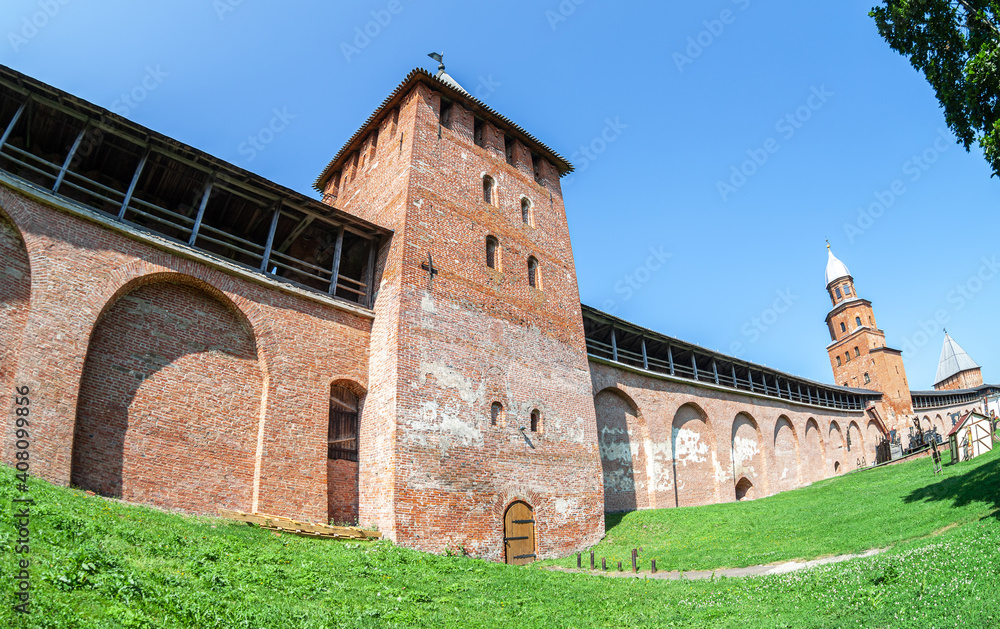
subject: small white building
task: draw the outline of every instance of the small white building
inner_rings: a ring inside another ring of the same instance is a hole
[[[992,427],[992,420],[984,415],[974,411],[963,416],[948,433],[948,438],[953,462],[960,462],[968,460],[992,450],[993,446]]]

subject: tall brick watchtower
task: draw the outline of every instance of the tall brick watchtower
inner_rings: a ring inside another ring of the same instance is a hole
[[[884,331],[877,327],[871,302],[858,296],[853,278],[846,266],[830,251],[828,246],[828,262],[826,270],[826,287],[834,306],[825,319],[833,342],[827,346],[836,383],[845,386],[881,391],[883,395],[880,411],[889,429],[900,429],[907,425],[907,416],[913,414],[912,401],[900,350],[889,348],[886,344]]]
[[[442,65],[436,76],[419,69],[412,71],[333,159],[315,183],[327,203],[395,231],[390,246],[383,248],[376,266],[381,272],[371,339],[369,382],[359,426],[359,520],[376,524],[389,538],[430,552],[459,547],[476,556],[519,563],[567,552],[595,542],[603,535],[603,490],[594,408],[576,275],[559,181],[573,166],[522,129],[472,96],[445,72]]]

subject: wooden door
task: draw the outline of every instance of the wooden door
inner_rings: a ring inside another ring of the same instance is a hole
[[[524,502],[514,502],[506,511],[504,519],[504,535],[505,557],[506,564],[523,565],[536,560],[535,545],[535,522],[532,508]]]

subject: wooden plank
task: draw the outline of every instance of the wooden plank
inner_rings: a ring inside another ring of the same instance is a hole
[[[362,530],[358,527],[342,527],[298,521],[290,518],[261,514],[249,514],[239,511],[219,509],[220,516],[227,518],[255,524],[268,529],[315,536],[357,539],[380,539],[382,533]]]

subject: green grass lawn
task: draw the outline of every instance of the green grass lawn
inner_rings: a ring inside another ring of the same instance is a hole
[[[15,536],[10,516],[15,484],[12,470],[0,467],[0,499],[5,507],[0,534],[3,559],[0,574],[0,628],[218,628],[547,627],[996,627],[1000,622],[1000,521],[997,517],[999,457],[992,455],[949,469],[945,477],[932,477],[926,460],[837,479],[792,494],[814,495],[812,510],[838,513],[836,529],[861,539],[808,546],[795,526],[796,512],[814,532],[823,528],[804,504],[784,495],[752,503],[644,514],[667,527],[671,517],[685,524],[666,535],[689,537],[689,545],[703,544],[704,532],[726,522],[732,541],[720,556],[735,564],[750,563],[766,547],[820,548],[820,554],[870,546],[868,541],[919,536],[954,521],[962,523],[938,536],[902,542],[883,555],[787,575],[694,582],[672,582],[554,573],[535,567],[516,568],[462,557],[437,556],[398,548],[388,542],[356,543],[279,535],[242,524],[176,515],[110,501],[32,479],[32,613],[27,616],[13,612]],[[649,548],[668,542],[640,524],[629,535]],[[771,534],[762,518],[773,519],[787,539]],[[876,494],[894,488],[880,511]],[[694,523],[701,512],[713,526],[701,529]],[[628,530],[630,516],[610,532]],[[736,514],[744,507],[753,509],[753,517]],[[899,525],[901,532],[881,530]]]
[[[933,534],[950,525],[975,521],[1000,509],[1000,447],[989,453],[962,465],[944,465],[942,473],[934,476],[929,458],[828,479],[800,489],[749,502],[606,515],[607,537],[594,548],[598,563],[603,555],[610,561],[629,563],[632,548],[644,548],[640,555],[648,568],[648,560],[656,558],[658,570],[695,570],[756,565],[780,561],[859,552]],[[575,557],[549,563],[576,567]]]

